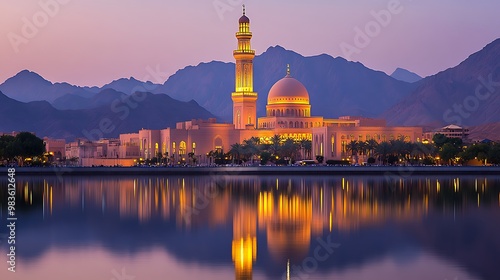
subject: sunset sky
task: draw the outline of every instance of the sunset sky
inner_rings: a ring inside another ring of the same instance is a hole
[[[169,75],[186,66],[214,60],[233,61],[232,52],[236,45],[235,34],[243,0],[201,0],[181,1],[159,0],[1,0],[0,5],[0,83],[24,69],[35,71],[54,83],[64,81],[79,85],[102,85],[118,78],[133,76],[141,80],[148,79],[154,82],[165,82],[148,77],[148,69],[158,68]],[[254,36],[253,47],[259,55],[270,46],[279,45],[307,56],[325,53],[335,56],[347,57],[341,46],[357,46],[358,52],[348,56],[349,60],[360,61],[368,67],[391,74],[397,67],[403,67],[422,76],[431,75],[456,65],[473,53],[500,36],[500,0],[471,1],[467,0],[360,0],[356,1],[344,0],[272,0],[245,1]],[[363,31],[368,26],[372,35],[364,45],[355,45],[356,27]],[[375,14],[388,14],[392,17],[382,24],[375,23]],[[394,4],[392,12],[378,12],[387,9],[390,4]],[[399,6],[392,2],[400,2]]]

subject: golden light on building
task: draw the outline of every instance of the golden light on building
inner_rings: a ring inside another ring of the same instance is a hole
[[[232,93],[233,107],[233,123],[236,129],[245,129],[251,125],[255,128],[257,123],[256,106],[256,102],[258,97],[257,93],[253,92],[253,60],[255,56],[255,52],[251,47],[252,32],[250,30],[250,21],[246,14],[245,6],[243,8],[243,14],[239,21],[239,29],[236,35],[238,42],[237,49],[233,51],[233,55],[236,61],[235,72],[235,92]]]

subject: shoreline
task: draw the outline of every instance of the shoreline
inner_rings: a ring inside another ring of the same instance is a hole
[[[61,176],[79,176],[83,175],[88,176],[157,175],[175,176],[176,175],[287,175],[329,175],[333,176],[340,175],[351,175],[402,176],[407,177],[415,175],[493,175],[500,176],[500,166],[277,166],[262,166],[258,167],[16,167],[16,175],[21,176],[48,176],[52,175]],[[7,173],[8,168],[0,167],[0,173]]]

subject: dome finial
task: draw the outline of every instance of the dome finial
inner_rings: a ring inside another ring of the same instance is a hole
[[[246,15],[246,8],[244,3],[243,6],[243,15]]]
[[[287,76],[290,76],[291,73],[290,68],[290,64],[287,64]]]

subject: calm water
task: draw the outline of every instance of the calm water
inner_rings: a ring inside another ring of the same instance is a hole
[[[386,179],[378,177],[287,177],[200,176],[196,177],[119,177],[18,178],[17,273],[7,272],[6,228],[1,229],[0,279],[70,279],[101,280],[204,279],[208,280],[231,279],[429,279],[451,280],[474,279],[500,279],[499,261],[500,253],[500,178],[482,177],[414,177],[410,179]],[[2,225],[5,221],[6,184],[2,181]]]

